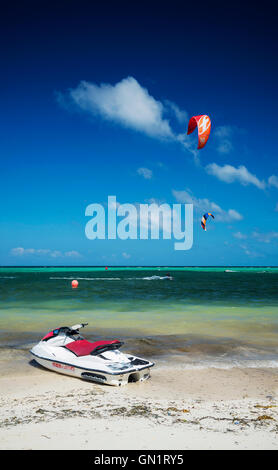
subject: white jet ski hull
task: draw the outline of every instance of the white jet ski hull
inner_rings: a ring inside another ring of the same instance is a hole
[[[50,370],[55,372],[89,381],[115,386],[122,386],[127,384],[130,382],[142,382],[146,380],[150,377],[150,369],[154,364],[149,362],[148,365],[143,368],[139,369],[134,368],[123,371],[116,371],[112,373],[98,369],[85,368],[78,365],[62,362],[53,358],[40,357],[32,350],[30,351],[37,363]]]

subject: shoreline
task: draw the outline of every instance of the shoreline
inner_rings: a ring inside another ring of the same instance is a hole
[[[122,388],[105,386],[58,374],[39,367],[28,366],[16,374],[10,373],[0,378],[0,404],[1,408],[0,429],[0,450],[39,449],[89,449],[117,449],[124,450],[159,449],[278,449],[277,433],[278,407],[278,369],[218,369],[214,368],[195,370],[155,366],[151,372],[151,378],[147,382],[130,384]]]

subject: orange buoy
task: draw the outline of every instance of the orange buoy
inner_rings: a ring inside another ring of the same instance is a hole
[[[106,270],[109,268],[106,266],[105,269]]]
[[[77,288],[78,286],[78,281],[77,280],[73,280],[71,284],[72,286],[72,288]]]

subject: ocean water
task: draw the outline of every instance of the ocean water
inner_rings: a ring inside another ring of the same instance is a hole
[[[49,331],[60,326],[69,326],[81,322],[90,323],[83,333],[90,340],[117,338],[125,340],[124,349],[147,358],[151,358],[161,365],[174,361],[179,367],[278,367],[278,268],[266,267],[255,268],[221,267],[212,268],[198,267],[175,268],[171,267],[131,268],[102,268],[46,267],[30,268],[2,267],[0,271],[0,351],[12,358],[16,352],[21,352],[24,360],[30,347]],[[72,279],[77,279],[79,283],[77,290],[71,287]]]

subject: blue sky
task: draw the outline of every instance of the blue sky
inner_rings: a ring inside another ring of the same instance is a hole
[[[0,265],[278,265],[278,186],[276,109],[277,97],[277,33],[271,3],[265,3],[263,9],[255,5],[210,3],[194,7],[183,2],[146,3],[103,2],[97,7],[92,2],[60,1],[52,5],[46,2],[17,4],[3,11],[1,19],[1,92],[0,172],[1,178]],[[194,203],[194,242],[191,251],[174,251],[172,240],[88,240],[85,235],[85,208],[91,203],[106,204],[108,195],[116,195],[118,203]],[[211,136],[205,148],[197,152],[197,135],[186,136],[189,117],[207,113],[212,119]],[[205,233],[200,226],[200,218],[208,210],[216,215]]]

